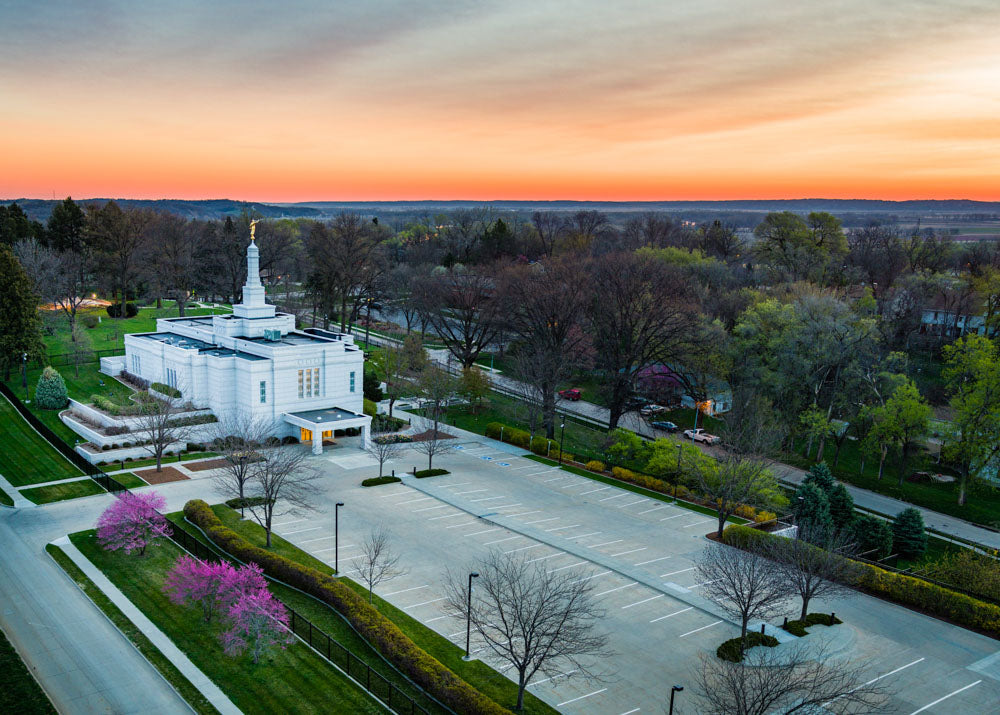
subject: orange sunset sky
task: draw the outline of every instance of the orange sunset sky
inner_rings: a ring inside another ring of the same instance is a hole
[[[964,198],[1000,201],[1000,1],[996,0],[663,0],[643,2],[597,0],[470,2],[368,0],[364,2],[84,2],[0,0],[0,198],[103,197],[227,198],[266,201],[413,199],[553,199],[644,200],[821,197],[864,198]]]

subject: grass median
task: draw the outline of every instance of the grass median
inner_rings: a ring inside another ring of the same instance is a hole
[[[88,478],[84,478],[75,481],[20,490],[20,495],[37,504],[44,504],[106,493],[104,489],[94,481]]]
[[[7,399],[0,397],[0,472],[13,486],[24,486],[38,483],[83,476],[83,473],[39,435],[14,408]]]
[[[255,665],[248,653],[237,657],[224,656],[218,636],[222,629],[219,623],[205,624],[198,609],[174,606],[161,590],[166,573],[183,551],[173,543],[163,542],[149,548],[143,557],[104,550],[98,547],[93,530],[70,535],[72,542],[89,559],[162,631],[245,713],[264,713],[306,711],[344,713],[376,713],[384,711],[365,692],[304,644],[295,641],[286,650],[272,650]]]
[[[0,712],[15,713],[22,715],[55,715],[56,711],[42,689],[2,631],[0,631]]]

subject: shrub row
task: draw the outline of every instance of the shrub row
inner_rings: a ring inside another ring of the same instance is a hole
[[[994,638],[1000,638],[1000,607],[911,576],[891,572],[869,564],[857,562],[857,579],[851,586],[867,593],[926,613],[984,633]],[[722,539],[724,543],[740,548],[748,549],[766,539],[784,538],[744,526],[732,525],[725,529]]]
[[[106,307],[106,311],[109,316],[113,318],[118,318],[122,316],[122,307],[120,303],[115,302]],[[128,302],[125,305],[125,317],[130,318],[135,317],[138,313],[138,308],[134,303]]]
[[[172,427],[182,427],[193,426],[218,422],[218,418],[212,413],[206,414],[196,415],[188,417],[184,417],[170,420],[168,425]]]
[[[163,383],[154,382],[150,385],[150,389],[173,398],[181,398],[182,394],[180,390]]]
[[[560,453],[559,447],[553,442],[544,437],[537,436],[533,438],[527,431],[510,427],[498,422],[492,422],[487,424],[484,432],[487,437],[508,443],[529,450],[538,455],[555,459],[559,459]],[[572,461],[573,455],[565,452],[561,457],[567,461]]]
[[[138,390],[144,390],[148,389],[150,385],[149,381],[135,375],[123,369],[117,377],[123,382]]]
[[[390,476],[383,476],[381,477],[369,478],[362,481],[361,486],[366,487],[371,487],[389,483],[394,483],[401,482],[400,477]]]
[[[434,468],[432,469],[416,470],[413,475],[417,478],[424,478],[443,475],[451,473],[447,469]]]
[[[409,443],[413,441],[412,437],[408,435],[394,434],[390,434],[388,435],[380,435],[372,439],[372,441],[380,444],[393,443]]]
[[[742,639],[739,636],[722,643],[717,649],[716,654],[721,659],[736,663],[741,662],[743,658],[743,650],[741,646]],[[765,635],[755,631],[748,631],[746,638],[746,649],[757,646],[776,647],[780,642],[773,636]]]
[[[266,574],[316,597],[343,615],[363,637],[411,679],[452,710],[462,713],[504,713],[508,712],[479,692],[419,647],[393,623],[344,583],[319,571],[249,543],[235,532],[224,526],[208,505],[203,500],[191,500],[183,507],[186,518],[201,528],[216,545],[241,561],[258,563]]]
[[[807,628],[815,625],[834,626],[843,622],[833,614],[813,613],[808,613],[805,619],[789,621],[782,626],[783,629],[790,633],[799,637],[803,637],[807,635]]]
[[[372,430],[377,432],[384,431],[390,431],[394,432],[399,430],[410,423],[398,417],[392,417],[382,414],[378,414],[373,417],[372,424]]]
[[[239,497],[230,499],[224,502],[226,505],[233,509],[249,508],[250,507],[260,506],[266,503],[267,499],[262,496],[256,496],[252,497]]]
[[[109,414],[117,416],[137,416],[151,412],[155,408],[156,402],[144,401],[140,404],[119,405],[107,397],[97,394],[90,395],[90,402],[99,409]]]

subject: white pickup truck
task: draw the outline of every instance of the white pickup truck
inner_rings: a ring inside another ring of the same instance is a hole
[[[683,432],[684,437],[697,442],[702,442],[706,444],[711,445],[718,443],[720,441],[720,437],[708,433],[702,428],[698,428],[696,429],[688,429]]]

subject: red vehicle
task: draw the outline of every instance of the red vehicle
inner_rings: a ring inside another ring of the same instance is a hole
[[[582,393],[581,388],[570,388],[565,390],[559,391],[559,395],[564,399],[572,401],[577,401],[581,399]]]

